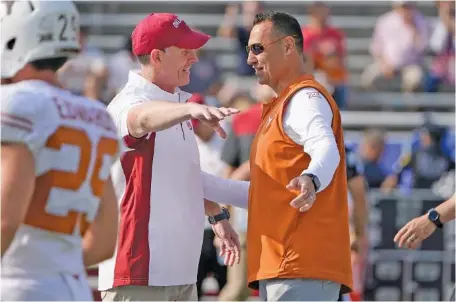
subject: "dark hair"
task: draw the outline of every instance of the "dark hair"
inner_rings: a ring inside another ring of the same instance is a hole
[[[301,54],[303,51],[303,37],[300,25],[296,18],[288,14],[283,12],[268,11],[266,12],[262,12],[257,14],[254,19],[253,26],[254,26],[263,22],[268,21],[272,22],[275,30],[280,33],[289,36],[293,36],[295,41],[296,47]]]
[[[29,63],[36,69],[39,70],[51,70],[55,72],[63,66],[68,59],[67,57],[60,57],[56,58],[53,58],[36,60]]]

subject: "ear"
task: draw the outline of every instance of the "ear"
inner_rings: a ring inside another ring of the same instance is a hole
[[[150,64],[155,67],[161,64],[162,60],[162,54],[160,50],[156,49],[155,49],[151,51],[150,56]]]
[[[289,36],[284,39],[285,53],[286,55],[290,55],[296,49],[295,40],[294,41],[293,37]]]

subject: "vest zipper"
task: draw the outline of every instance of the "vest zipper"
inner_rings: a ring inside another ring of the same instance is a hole
[[[186,139],[185,136],[185,134],[183,128],[182,122],[181,121],[180,125],[183,137],[184,141]],[[180,104],[180,94],[178,91],[178,100]]]

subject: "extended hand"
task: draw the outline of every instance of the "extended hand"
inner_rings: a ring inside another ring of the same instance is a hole
[[[240,244],[238,236],[230,224],[227,220],[223,220],[212,226],[212,228],[215,234],[219,239],[220,245],[220,255],[221,257],[225,256],[224,260],[224,264],[228,266],[232,266],[236,263],[239,264],[240,260]]]
[[[398,232],[394,238],[394,242],[398,244],[399,247],[404,247],[408,248],[415,249],[427,238],[435,231],[436,227],[437,226],[428,219],[427,215],[423,215],[414,219],[409,222]]]
[[[316,199],[316,194],[314,185],[310,177],[304,175],[295,178],[290,181],[286,188],[291,191],[300,191],[300,194],[296,198],[291,201],[290,205],[295,208],[299,209],[300,212],[304,212],[310,209],[313,205]]]
[[[220,108],[193,103],[189,103],[190,107],[190,112],[191,118],[199,120],[205,124],[213,128],[216,133],[222,138],[226,138],[226,133],[219,123],[224,118],[234,114],[239,113],[239,109],[229,108],[223,108],[225,107]]]

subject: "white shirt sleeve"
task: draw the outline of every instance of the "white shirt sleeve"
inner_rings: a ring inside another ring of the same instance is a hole
[[[283,120],[284,130],[289,137],[296,143],[303,146],[304,152],[310,155],[311,161],[307,169],[301,173],[310,173],[316,175],[321,182],[321,186],[319,192],[323,191],[330,183],[339,164],[340,156],[332,128],[332,122],[333,116],[331,108],[328,102],[322,94],[313,88],[303,88],[295,94],[289,102],[284,114]]]
[[[38,93],[22,92],[15,92],[10,89],[5,89],[1,104],[1,143],[17,143],[24,144],[32,153],[35,158],[36,158],[45,145],[47,140],[57,127],[58,114],[52,105],[50,106],[51,102]]]
[[[130,95],[121,93],[110,103],[107,109],[113,120],[117,129],[119,135],[123,140],[126,148],[124,151],[136,149],[141,141],[143,141],[142,138],[135,138],[129,134],[127,123],[127,119],[129,110],[135,106],[142,104],[145,101],[141,98]]]
[[[248,208],[248,198],[250,182],[248,181],[239,181],[221,178],[207,173],[203,171],[201,171],[203,186],[203,194],[205,199],[219,203],[226,204],[246,209]]]

